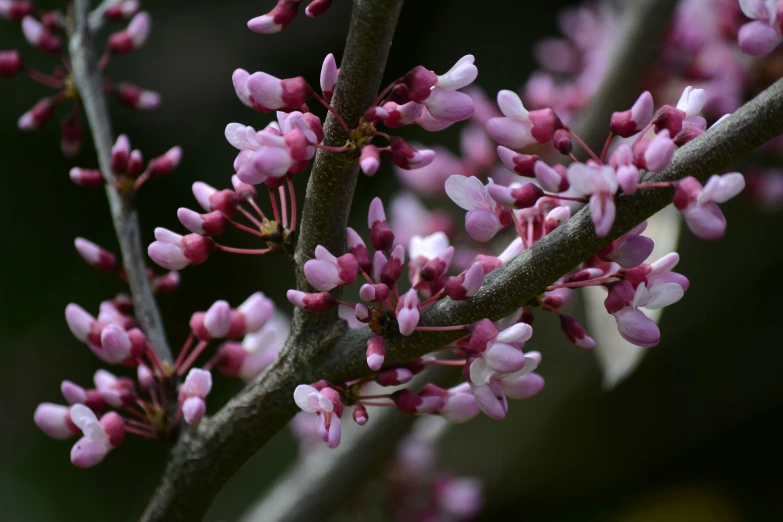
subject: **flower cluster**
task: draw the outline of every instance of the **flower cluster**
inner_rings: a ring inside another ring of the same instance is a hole
[[[211,369],[215,368],[225,376],[251,380],[277,356],[289,334],[288,320],[275,311],[274,303],[258,291],[233,310],[226,301],[217,301],[207,311],[194,313],[190,321],[191,332],[174,362],[162,360],[136,322],[132,298],[123,293],[100,303],[98,316],[94,316],[75,303],[66,306],[65,317],[72,334],[87,346],[103,363],[135,370],[135,378],[116,375],[102,368],[94,374],[94,387],[88,388],[66,380],[60,386],[67,406],[50,403],[40,404],[34,415],[35,422],[45,433],[58,440],[82,435],[73,448],[70,458],[75,466],[88,467],[98,464],[110,451],[121,443],[126,433],[152,439],[169,439],[175,436],[181,419],[189,425],[198,425],[206,411],[206,398],[212,387]],[[106,272],[114,272],[125,280],[126,274],[115,254],[83,238],[76,238],[76,251],[94,268]],[[150,287],[158,294],[172,293],[180,283],[177,271],[158,276],[150,272]],[[199,369],[193,366],[212,342],[225,339]]]
[[[57,106],[68,100],[73,100],[73,107],[61,122],[61,151],[67,157],[73,157],[81,150],[84,128],[80,120],[81,104],[67,58],[48,75],[26,64],[18,50],[0,51],[0,78],[11,78],[23,73],[35,81],[55,90],[56,94],[41,99],[18,119],[18,127],[24,131],[38,130],[54,117]],[[0,18],[21,23],[22,31],[29,45],[46,53],[58,56],[64,52],[66,17],[60,10],[40,11],[29,0],[6,0],[0,3]],[[93,12],[90,16],[91,23],[130,20],[126,28],[110,35],[104,53],[99,62],[99,68],[103,71],[113,56],[127,54],[141,47],[147,40],[151,27],[151,18],[147,12],[139,12],[140,4],[138,0],[124,0],[107,9]],[[114,83],[104,79],[104,91],[123,105],[136,110],[152,110],[160,105],[160,95],[127,82]]]
[[[305,262],[304,274],[317,293],[288,290],[288,298],[296,306],[307,311],[320,312],[339,305],[350,311],[349,322],[354,328],[369,328],[373,333],[367,343],[366,358],[368,366],[375,374],[371,377],[339,385],[324,381],[298,387],[294,397],[303,412],[315,414],[319,435],[331,448],[340,443],[340,421],[345,406],[353,406],[353,420],[361,425],[368,421],[367,406],[392,406],[412,414],[436,414],[454,422],[465,422],[482,412],[494,419],[503,419],[508,409],[506,397],[523,398],[536,394],[543,387],[543,379],[534,372],[540,361],[538,352],[523,352],[524,343],[532,337],[532,327],[524,321],[530,317],[521,310],[498,324],[486,319],[472,325],[419,326],[422,312],[437,301],[448,296],[454,300],[470,299],[479,291],[485,275],[512,257],[508,253],[498,257],[480,255],[459,275],[448,277],[455,251],[444,232],[438,232],[426,237],[412,236],[407,250],[409,289],[401,293],[400,285],[406,259],[406,247],[396,241],[395,233],[388,224],[382,202],[377,198],[372,201],[368,217],[368,230],[373,254],[355,230],[348,228],[346,234],[348,253],[337,258],[322,246],[316,247],[315,258]],[[426,356],[404,365],[386,365],[386,338],[395,332],[406,337],[417,331],[450,331],[464,331],[466,335],[454,343],[441,349],[440,354],[452,353],[454,357]],[[434,365],[458,366],[464,368],[465,382],[448,390],[429,383],[418,394],[406,388],[390,393],[374,393],[372,388],[404,385],[424,369]],[[359,276],[364,280],[358,293],[363,302],[353,303],[335,298],[330,292],[336,288],[353,284]]]
[[[278,0],[276,5],[269,13],[251,19],[247,24],[248,28],[255,32],[263,34],[271,34],[279,32],[286,28],[296,17],[299,5],[305,0]],[[313,18],[325,14],[331,5],[333,0],[308,0],[308,4],[305,10],[305,14],[309,17]]]

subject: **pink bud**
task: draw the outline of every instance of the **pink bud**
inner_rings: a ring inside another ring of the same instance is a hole
[[[401,245],[397,245],[393,250],[381,273],[381,282],[388,286],[394,285],[401,275],[405,257],[405,248]]]
[[[647,170],[654,172],[659,172],[664,170],[669,166],[676,148],[674,143],[669,136],[669,131],[664,129],[658,133],[647,148],[644,154],[644,158]]]
[[[111,164],[112,170],[116,173],[123,173],[127,172],[129,157],[130,157],[131,149],[130,141],[126,135],[119,135],[112,149]]]
[[[82,342],[86,342],[95,322],[95,318],[78,305],[72,303],[66,306],[65,316],[68,326],[75,337]]]
[[[216,210],[221,211],[229,217],[232,217],[237,211],[239,200],[235,192],[227,189],[218,191],[206,183],[200,182],[195,182],[192,187],[193,194],[200,205],[209,212]]]
[[[413,377],[413,372],[406,368],[393,368],[381,371],[375,379],[375,382],[381,386],[396,386],[410,382]]]
[[[337,304],[336,300],[329,292],[313,293],[307,293],[294,290],[288,290],[287,295],[288,300],[297,307],[307,311],[319,312],[328,310]]]
[[[128,161],[126,173],[132,177],[136,177],[140,175],[144,170],[144,161],[142,153],[139,150],[135,149],[130,154]]]
[[[354,408],[352,416],[355,422],[360,426],[364,426],[368,421],[368,414],[366,409],[362,404],[357,404]]]
[[[61,391],[66,401],[71,404],[85,404],[87,401],[87,391],[82,387],[68,380],[64,380],[61,384]]]
[[[49,403],[43,403],[38,405],[34,414],[34,421],[39,428],[47,435],[58,440],[64,440],[80,433],[80,430],[74,425],[69,416],[69,408],[60,405]]]
[[[108,20],[115,21],[127,19],[136,14],[140,8],[140,4],[138,0],[124,0],[118,4],[110,7],[103,12],[103,16]]]
[[[110,35],[108,43],[108,51],[114,54],[126,54],[142,46],[148,38],[151,27],[151,18],[147,12],[142,12],[135,15],[125,30]]]
[[[267,322],[271,317],[275,309],[274,303],[261,292],[256,292],[246,299],[238,308],[239,312],[245,317],[246,331],[251,333],[260,330]]]
[[[180,208],[177,212],[178,218],[185,228],[194,233],[209,236],[215,236],[224,233],[230,225],[231,220],[221,212],[215,211],[205,214],[199,214],[187,208]]]
[[[371,319],[371,314],[370,310],[365,304],[357,303],[354,308],[354,313],[355,319],[361,323],[369,323]]]
[[[77,251],[86,262],[95,268],[104,271],[114,271],[117,267],[116,256],[112,253],[93,243],[83,238],[76,238],[74,243]]]
[[[0,18],[13,21],[18,21],[29,15],[33,12],[33,8],[32,3],[28,0],[0,0]]]
[[[105,184],[105,180],[99,170],[89,169],[84,169],[77,167],[73,167],[69,173],[70,179],[78,186],[86,188],[93,188],[102,186]]]
[[[551,192],[560,192],[567,189],[569,186],[567,175],[562,174],[542,161],[537,161],[534,165],[535,178],[544,190],[547,190]]]
[[[397,166],[406,170],[412,170],[423,167],[430,164],[435,158],[435,152],[431,150],[416,150],[408,143],[403,139],[397,136],[390,137],[390,148],[384,152],[390,154],[392,162]]]
[[[383,206],[381,199],[376,197],[371,202],[368,215],[368,227],[370,231],[371,243],[376,250],[382,250],[387,251],[392,248],[394,240],[394,234],[387,222]]]
[[[492,199],[502,206],[510,208],[528,208],[533,206],[539,198],[544,195],[543,190],[533,183],[527,183],[521,187],[513,188],[506,187],[492,183],[487,186],[487,190]]]
[[[570,218],[570,208],[566,206],[558,206],[551,210],[546,216],[544,222],[544,233],[549,233]]]
[[[368,302],[382,302],[390,295],[389,287],[385,284],[380,283],[376,284],[364,284],[360,289],[359,294],[361,299]]]
[[[113,92],[120,103],[132,109],[141,111],[157,109],[161,103],[161,98],[159,94],[155,92],[141,88],[135,85],[128,83],[118,83]]]
[[[248,28],[255,32],[263,34],[269,34],[276,33],[286,28],[293,20],[296,16],[298,6],[302,0],[278,0],[276,6],[267,14],[251,19],[247,24]]]
[[[417,66],[406,74],[401,81],[407,86],[409,99],[419,103],[421,103],[430,96],[431,90],[438,82],[438,75],[422,66]]]
[[[377,171],[380,165],[380,154],[378,148],[372,145],[366,145],[361,149],[360,164],[361,169],[366,175],[370,176],[374,175]]]
[[[336,85],[339,72],[335,60],[334,55],[330,53],[325,57],[320,74],[320,85],[324,99],[328,102],[330,102]]]
[[[257,194],[254,186],[242,182],[237,175],[233,175],[231,179],[232,179],[232,183],[239,202],[246,202],[256,197]]]
[[[130,355],[131,349],[131,341],[127,333],[121,328],[114,324],[109,324],[102,330],[100,338],[104,356],[107,362],[116,364],[124,361]]]
[[[28,15],[23,18],[22,23],[22,29],[25,37],[31,45],[49,53],[55,54],[60,52],[61,48],[61,40],[53,33],[33,17]]]
[[[204,400],[200,397],[189,397],[183,402],[182,407],[183,418],[188,425],[195,426],[199,424],[203,417],[206,411],[206,405]]]
[[[419,309],[420,301],[415,289],[410,289],[398,301],[396,312],[399,329],[400,333],[405,336],[411,335],[418,324],[420,317],[420,313]]]
[[[536,155],[532,155],[520,154],[506,147],[498,146],[497,149],[498,155],[502,162],[507,168],[520,175],[528,177],[533,177],[534,173],[534,165],[541,159]]]
[[[346,239],[349,251],[355,258],[360,268],[368,274],[372,269],[372,262],[370,259],[368,250],[364,242],[355,230],[347,226],[346,231]]]
[[[569,133],[564,129],[559,129],[554,132],[552,139],[553,145],[560,153],[564,155],[568,155],[572,152],[573,148],[573,144]]]
[[[22,115],[18,121],[18,126],[21,131],[31,131],[40,129],[44,125],[53,117],[56,104],[55,98],[42,98],[27,112]]]
[[[0,78],[11,78],[17,75],[23,68],[23,64],[19,52],[15,50],[11,50],[9,51],[0,51]]]
[[[305,14],[309,17],[313,18],[321,16],[326,13],[331,6],[334,0],[311,0],[311,1],[305,10]]]
[[[574,344],[581,348],[591,349],[595,347],[595,342],[585,331],[581,324],[573,317],[565,314],[560,314],[561,323],[561,327],[569,340]]]
[[[61,139],[60,143],[61,151],[65,157],[70,158],[74,157],[81,149],[84,132],[84,127],[78,119],[72,117],[68,117],[62,121],[60,129],[61,133]]]
[[[442,408],[444,404],[444,400],[440,397],[434,395],[424,396],[418,396],[409,390],[405,389],[393,393],[392,398],[397,408],[405,413],[418,414],[428,414],[433,413]]]
[[[161,156],[153,159],[149,163],[148,168],[148,172],[151,177],[162,177],[168,175],[176,169],[180,162],[182,157],[182,149],[176,145]]]
[[[453,300],[462,300],[471,298],[477,293],[483,283],[484,275],[484,270],[480,262],[474,262],[467,271],[463,275],[456,277],[450,277],[447,282],[446,287],[446,291]]]
[[[683,121],[686,116],[685,112],[669,105],[663,105],[657,112],[654,118],[655,126],[655,132],[659,134],[661,130],[668,130],[670,136],[674,136],[678,134],[682,128]]]
[[[771,53],[783,40],[778,28],[761,20],[757,20],[743,25],[739,30],[738,35],[739,46],[744,53],[754,56],[762,56]]]
[[[616,135],[625,138],[629,137],[639,132],[649,123],[652,118],[654,107],[653,99],[649,91],[645,91],[639,97],[632,107],[632,108],[626,111],[613,113],[611,119],[611,132]]]
[[[385,342],[383,338],[379,336],[374,336],[369,339],[367,343],[366,358],[368,366],[371,370],[375,371],[379,370],[382,366],[386,355]]]
[[[178,272],[174,271],[170,271],[163,275],[154,278],[152,282],[152,289],[154,293],[164,295],[173,293],[180,285],[180,276]]]

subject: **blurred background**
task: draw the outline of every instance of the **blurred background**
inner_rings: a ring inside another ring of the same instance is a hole
[[[483,417],[449,431],[438,450],[442,468],[483,479],[486,504],[480,520],[576,521],[710,521],[781,520],[783,487],[780,418],[783,413],[783,344],[780,339],[783,282],[782,213],[768,214],[740,198],[723,206],[730,226],[725,240],[710,244],[683,232],[679,270],[692,281],[685,299],[663,315],[661,345],[650,350],[637,372],[610,392],[603,391],[595,355],[572,346],[549,316],[536,322],[535,348],[544,353],[545,391],[531,400],[511,403],[507,420],[498,423]],[[96,167],[90,142],[74,161],[61,157],[57,121],[36,133],[20,133],[15,120],[48,90],[21,77],[0,82],[0,154],[4,183],[0,219],[4,232],[0,270],[0,500],[4,521],[135,520],[143,510],[165,464],[166,446],[132,437],[96,468],[79,470],[69,463],[70,444],[49,439],[32,423],[33,410],[42,401],[62,402],[59,386],[63,378],[87,385],[101,363],[70,334],[62,314],[67,303],[75,302],[94,312],[99,302],[125,289],[121,281],[87,266],[73,249],[73,238],[80,235],[111,249],[117,249],[103,192],[76,188],[66,175],[72,166]],[[154,112],[136,114],[111,104],[115,132],[128,133],[134,145],[151,158],[178,144],[185,150],[183,163],[173,176],[148,184],[137,199],[146,243],[156,225],[180,230],[175,211],[179,206],[195,207],[189,186],[196,180],[227,188],[235,151],[224,141],[223,128],[233,120],[260,128],[270,119],[245,108],[236,98],[230,79],[233,69],[261,70],[282,78],[303,75],[316,86],[323,56],[331,51],[340,59],[351,3],[339,0],[325,17],[315,21],[301,16],[282,34],[261,37],[245,29],[246,21],[271,9],[271,1],[159,0],[142,5],[153,15],[153,33],[143,50],[112,61],[106,75],[116,80],[128,80],[161,93],[164,105]],[[444,72],[463,54],[474,53],[480,72],[478,84],[489,93],[520,86],[535,68],[531,47],[536,40],[557,34],[556,12],[572,2],[434,0],[406,3],[385,74],[390,82],[418,64]],[[159,299],[171,345],[178,348],[187,336],[190,313],[207,308],[218,297],[235,304],[260,289],[291,313],[283,293],[294,284],[286,258],[214,255],[206,264],[183,271],[181,289]],[[285,430],[243,467],[219,495],[206,520],[235,520],[296,457],[297,444]],[[380,195],[386,203],[399,186],[387,163],[376,177],[360,179],[352,217],[361,228],[371,196]],[[26,61],[48,71],[54,61],[25,44],[18,24],[0,21],[0,49],[20,48]],[[458,126],[432,135],[417,129],[403,129],[405,138],[458,149]],[[239,389],[240,383],[218,378],[208,404],[212,411]],[[343,512],[341,520],[389,519],[378,509]],[[357,505],[382,504],[382,490],[357,493]],[[305,174],[297,179],[298,195],[304,194]],[[59,7],[63,2],[41,2],[44,7]]]

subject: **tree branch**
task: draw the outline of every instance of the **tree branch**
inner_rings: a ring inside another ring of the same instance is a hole
[[[92,43],[92,36],[88,23],[89,0],[74,0],[70,11],[69,36],[69,49],[72,65],[74,81],[89,123],[101,172],[106,181],[106,193],[134,304],[135,315],[153,348],[160,358],[167,361],[172,360],[159,311],[153,295],[147,274],[138,218],[132,204],[132,193],[121,197],[114,185],[114,174],[111,168],[111,151],[114,140],[104,94],[101,74],[97,67],[96,55]]]
[[[622,22],[622,33],[615,38],[616,43],[605,75],[583,112],[576,128],[579,135],[591,148],[599,148],[606,136],[608,122],[612,112],[629,108],[634,101],[648,68],[660,51],[665,32],[669,25],[677,0],[625,0],[621,6]]]
[[[350,330],[334,342],[333,337],[320,340],[330,348],[305,365],[292,364],[291,352],[298,348],[296,339],[289,341],[285,354],[213,417],[186,436],[179,444],[156,495],[145,516],[144,520],[196,520],[202,515],[221,486],[236,469],[285,425],[297,409],[293,401],[293,391],[298,384],[325,379],[335,382],[343,382],[369,374],[365,358],[366,342],[370,334],[369,330]],[[550,284],[621,235],[672,202],[673,189],[639,190],[635,195],[617,197],[617,218],[610,234],[604,238],[596,238],[587,207],[512,261],[489,275],[479,293],[472,300],[456,302],[445,299],[423,312],[421,324],[427,326],[465,324],[484,318],[498,319],[509,314],[538,295]],[[775,83],[728,118],[679,150],[669,169],[661,173],[646,175],[645,182],[672,181],[691,175],[704,180],[783,131],[783,79]],[[417,332],[408,337],[393,335],[386,339],[388,364],[410,361],[452,341],[462,333],[456,332]]]

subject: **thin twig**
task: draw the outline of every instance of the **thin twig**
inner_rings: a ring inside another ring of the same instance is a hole
[[[212,499],[232,474],[286,424],[297,410],[293,400],[293,391],[297,385],[323,379],[341,383],[369,374],[365,358],[366,343],[371,333],[367,330],[351,330],[336,338],[322,331],[321,337],[294,337],[287,342],[285,355],[271,365],[213,417],[180,440],[144,520],[197,520],[204,514]],[[604,238],[596,238],[588,207],[584,208],[566,222],[509,263],[491,273],[476,296],[470,300],[455,302],[447,298],[422,312],[421,324],[427,326],[465,324],[487,317],[495,320],[508,315],[544,291],[546,287],[609,243],[672,202],[673,189],[638,191],[634,196],[622,196],[617,199],[617,216],[611,232]],[[669,169],[661,173],[646,175],[645,182],[673,181],[691,175],[702,181],[783,131],[783,80],[779,80],[728,118],[679,150]],[[388,365],[407,362],[447,344],[463,334],[459,332],[416,332],[410,336],[390,335],[386,340]],[[298,351],[316,356],[304,360],[294,355]],[[300,342],[319,343],[319,351]]]
[[[72,64],[74,80],[89,123],[101,171],[106,181],[105,188],[134,304],[136,318],[151,344],[161,360],[172,361],[171,353],[166,340],[163,325],[147,274],[138,218],[133,207],[130,194],[123,197],[115,190],[114,175],[111,169],[111,150],[114,140],[104,94],[101,75],[97,67],[96,56],[92,43],[92,36],[87,23],[89,8],[89,0],[74,0],[71,6],[69,20],[69,48]]]

